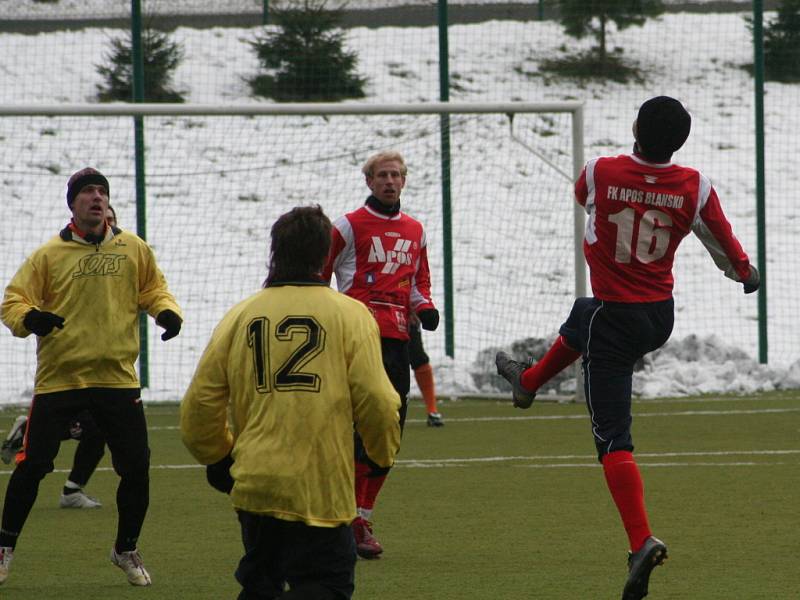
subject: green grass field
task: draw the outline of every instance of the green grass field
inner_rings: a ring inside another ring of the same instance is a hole
[[[420,402],[412,402],[399,464],[387,480],[374,514],[375,532],[385,547],[383,559],[357,564],[356,600],[530,600],[606,600],[619,598],[626,571],[627,540],[597,464],[583,405],[538,403],[528,411],[515,410],[506,402],[466,400],[441,403],[447,426],[441,429],[426,428]],[[710,397],[636,402],[634,433],[654,533],[669,545],[670,559],[653,573],[648,600],[797,600],[800,596],[800,541],[800,393],[778,393],[754,397]],[[132,588],[107,558],[115,530],[114,492],[117,480],[106,457],[87,490],[105,503],[103,509],[83,511],[58,509],[58,499],[75,444],[65,441],[55,473],[43,480],[38,499],[18,545],[10,577],[0,590],[3,600],[234,599],[239,589],[232,576],[241,551],[237,522],[225,496],[212,490],[178,439],[176,405],[154,405],[147,408],[152,450],[151,505],[139,545],[154,582],[150,589]],[[0,428],[8,429],[17,411],[0,412]],[[0,483],[4,490],[10,470],[1,464]]]

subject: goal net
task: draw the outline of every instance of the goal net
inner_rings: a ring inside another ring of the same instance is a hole
[[[181,335],[165,344],[158,337],[160,330],[149,320],[147,337],[149,384],[145,400],[180,400],[215,324],[232,305],[259,289],[266,275],[270,226],[279,215],[297,205],[320,204],[331,220],[362,205],[369,192],[360,169],[370,154],[391,148],[404,154],[409,170],[401,208],[425,224],[435,301],[446,319],[438,331],[423,335],[442,396],[498,391],[493,362],[494,353],[526,338],[552,339],[585,275],[574,270],[582,232],[575,220],[572,181],[582,162],[581,104],[428,104],[412,105],[251,105],[235,107],[184,105],[80,105],[0,108],[0,132],[5,216],[2,222],[2,279],[4,287],[30,252],[58,232],[70,219],[64,193],[69,175],[85,165],[99,168],[110,180],[110,198],[121,228],[136,231],[137,216],[133,113],[143,116],[146,236],[186,317]],[[5,383],[2,404],[29,403],[35,372],[35,338],[14,339],[3,326],[0,345],[0,376]],[[442,167],[442,114],[449,123],[449,182]],[[450,220],[449,237],[442,225]]]

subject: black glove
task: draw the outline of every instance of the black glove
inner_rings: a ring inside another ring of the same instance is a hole
[[[750,272],[748,278],[743,282],[744,294],[749,294],[755,292],[759,289],[760,285],[760,275],[758,271],[755,266],[750,265]]]
[[[362,462],[369,466],[369,470],[367,473],[367,478],[377,478],[382,477],[387,475],[391,469],[391,467],[381,467],[376,463],[372,461],[367,455],[357,461]]]
[[[165,330],[161,337],[164,342],[178,335],[181,329],[182,324],[182,320],[174,311],[167,309],[159,313],[156,319],[156,323],[165,328]]]
[[[26,314],[23,324],[27,329],[38,336],[45,337],[56,327],[62,330],[66,319],[58,315],[50,312],[44,312],[33,309]]]
[[[417,313],[422,328],[429,331],[433,331],[437,329],[440,319],[438,309],[424,309]]]
[[[230,468],[233,464],[233,460],[230,453],[224,458],[216,463],[206,466],[206,477],[209,484],[217,490],[226,494],[230,493],[234,485],[234,481],[230,473]]]

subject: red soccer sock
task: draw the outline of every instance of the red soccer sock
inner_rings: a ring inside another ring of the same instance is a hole
[[[356,507],[364,507],[364,503],[368,492],[368,484],[369,480],[367,476],[371,468],[366,464],[357,462],[355,464],[355,485]]]
[[[377,477],[371,477],[367,478],[367,486],[366,493],[364,496],[363,503],[359,504],[359,507],[371,510],[373,509],[377,497],[386,479],[386,475],[382,475]]]
[[[566,342],[563,336],[559,336],[541,360],[531,367],[525,370],[521,377],[522,386],[526,389],[535,392],[545,383],[564,369],[573,363],[581,356],[580,352],[571,348]]]
[[[437,413],[435,386],[433,370],[429,362],[417,368],[414,372],[416,381],[426,405],[427,413]]]
[[[637,552],[651,534],[644,499],[644,489],[639,470],[632,453],[628,451],[615,451],[603,456],[602,463],[607,484],[621,517],[629,539],[630,548],[632,552]]]

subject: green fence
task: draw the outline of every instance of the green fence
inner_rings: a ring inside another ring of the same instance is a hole
[[[764,82],[763,182],[758,182],[757,94],[753,73],[754,47],[747,19],[755,13],[752,4],[671,2],[661,16],[620,30],[610,24],[606,37],[607,53],[631,70],[625,82],[618,72],[603,78],[574,78],[544,69],[545,65],[589,50],[597,43],[592,35],[576,40],[566,35],[555,2],[449,3],[447,45],[450,102],[579,101],[585,105],[585,156],[617,154],[631,149],[630,126],[640,102],[653,95],[666,94],[681,98],[693,114],[693,134],[675,161],[698,167],[713,181],[738,237],[755,261],[758,247],[758,215],[763,212],[765,226],[761,249],[769,271],[768,295],[762,296],[762,347],[759,351],[759,303],[720,275],[696,240],[686,240],[677,258],[675,298],[678,309],[674,337],[716,334],[753,357],[784,365],[797,360],[800,329],[788,300],[794,296],[800,228],[792,184],[799,127],[797,83]],[[4,83],[0,90],[1,105],[95,102],[102,79],[96,68],[106,62],[111,40],[123,35],[130,22],[131,3],[107,1],[58,15],[59,4],[17,3],[0,5],[0,66]],[[65,209],[40,221],[59,200],[68,173],[86,164],[108,165],[127,197],[113,196],[128,224],[136,221],[134,135],[108,137],[102,128],[48,126],[46,121],[2,119],[0,169],[6,197],[28,199],[28,226],[9,229],[3,240],[3,278],[7,281],[23,256],[50,235],[67,216]],[[184,57],[173,73],[172,84],[191,103],[217,104],[271,101],[253,97],[248,82],[260,69],[250,43],[263,31],[263,2],[226,2],[224,11],[188,0],[184,2],[141,2],[145,24],[167,29],[170,39],[180,44]],[[443,98],[441,85],[439,2],[386,2],[348,2],[342,17],[345,47],[357,55],[357,72],[367,79],[363,102],[419,103]],[[225,188],[211,180],[206,195],[186,199],[182,178],[197,178],[199,171],[182,169],[169,156],[147,157],[148,239],[163,248],[166,241],[152,238],[167,225],[155,222],[158,206],[196,202],[204,211],[223,195],[245,198],[268,195],[248,182],[267,184],[252,162],[241,168],[229,159],[233,142],[274,149],[274,167],[302,167],[302,157],[280,151],[282,142],[260,123],[258,136],[243,135],[246,124],[237,129],[208,129],[208,146],[201,151],[203,173],[215,167],[227,179]],[[557,119],[539,119],[523,126],[534,137],[530,149],[518,144],[503,150],[485,176],[513,181],[535,172],[537,178],[551,178],[560,191],[546,191],[553,212],[572,212],[568,183],[537,154],[570,173],[569,125]],[[498,307],[458,327],[502,329],[503,298],[519,295],[530,298],[530,311],[535,314],[551,286],[558,290],[548,295],[562,315],[570,306],[570,291],[552,283],[571,276],[571,254],[564,256],[565,273],[545,273],[537,267],[542,239],[516,232],[526,246],[517,258],[517,270],[494,288]],[[419,126],[387,119],[375,124],[375,139],[353,155],[345,184],[354,204],[365,188],[357,176],[359,159],[371,148],[410,145],[408,130],[440,150],[438,124]],[[546,337],[559,325],[559,311],[547,309],[534,322],[509,333],[506,344],[527,336]],[[504,214],[512,225],[527,203],[541,202],[534,184],[505,207],[486,196],[485,212]],[[407,198],[414,214],[414,168],[436,181],[424,203],[440,203],[441,170],[413,164]],[[470,344],[465,357],[456,343],[455,389],[481,359]],[[451,231],[455,253],[477,236],[498,236],[478,220],[472,228]],[[206,123],[191,120],[145,125],[144,142],[147,146],[149,127],[184,129],[209,127]],[[443,236],[440,214],[430,214],[426,223],[433,244],[441,245]],[[438,333],[425,339],[433,357],[444,358],[444,338]],[[458,144],[478,146],[490,162],[493,146],[483,138],[465,138]],[[456,307],[470,277],[455,272],[454,302]],[[172,263],[166,251],[160,259],[172,279],[185,263]],[[6,339],[0,350],[0,362],[20,349]],[[315,199],[287,190],[286,205]],[[323,162],[308,168],[317,178],[326,176]],[[764,15],[767,25],[777,17],[770,2]],[[760,210],[756,197],[762,184],[766,204]],[[459,214],[459,196],[452,195],[453,213]],[[43,187],[30,183],[40,177],[51,182]],[[488,336],[480,351],[497,343]],[[184,156],[188,150],[176,145],[174,152]],[[51,149],[43,155],[26,149]]]

